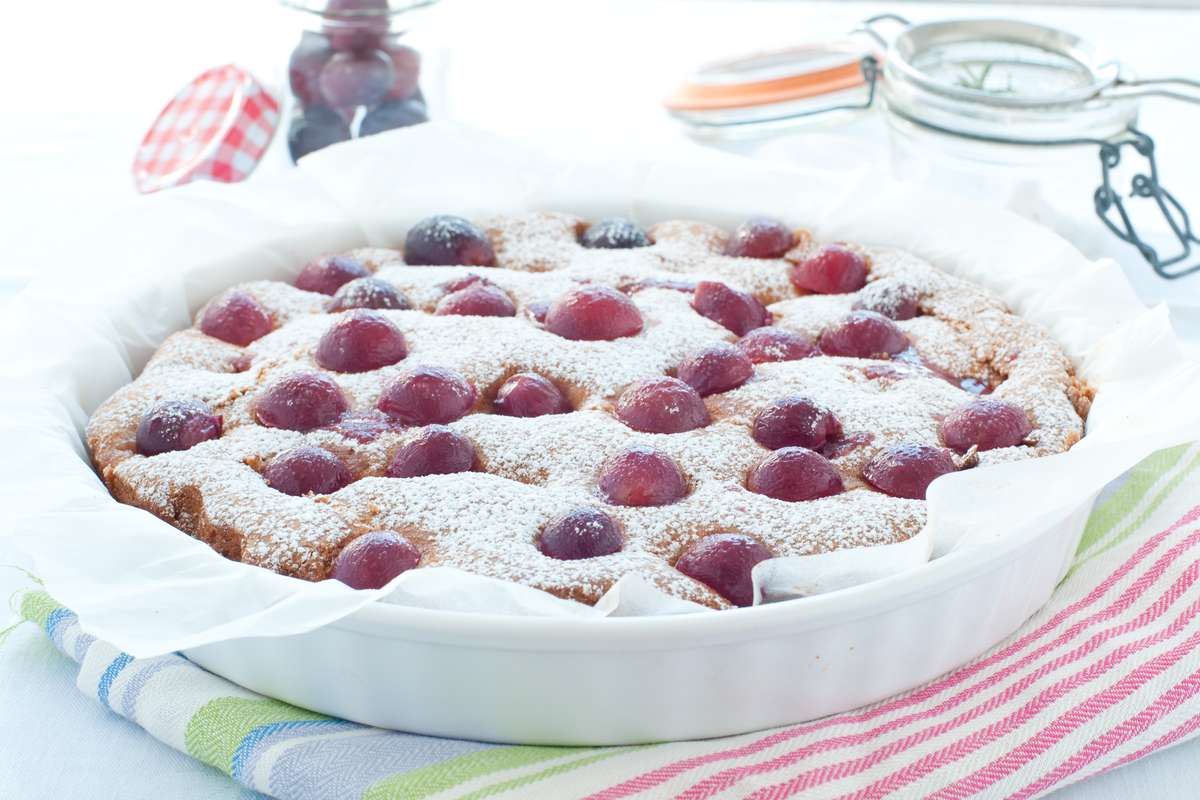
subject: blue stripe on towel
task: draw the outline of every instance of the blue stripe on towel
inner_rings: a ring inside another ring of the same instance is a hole
[[[98,698],[100,702],[111,710],[111,706],[109,702],[109,693],[112,683],[120,672],[129,664],[133,661],[133,657],[125,653],[121,653],[110,664],[102,675],[98,685]]]

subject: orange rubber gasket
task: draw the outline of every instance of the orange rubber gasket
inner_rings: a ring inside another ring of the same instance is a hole
[[[680,111],[699,111],[751,107],[814,97],[860,86],[865,84],[860,60],[855,59],[851,63],[781,78],[732,84],[685,83],[665,98],[663,102],[668,109]]]

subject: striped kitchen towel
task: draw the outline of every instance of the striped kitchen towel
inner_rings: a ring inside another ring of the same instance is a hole
[[[23,618],[43,627],[58,648],[80,664],[78,688],[167,743],[258,791],[287,800],[318,798],[507,798],[751,798],[763,800],[791,797],[1032,798],[1195,736],[1200,727],[1200,446],[1190,444],[1154,454],[1107,492],[1091,516],[1072,569],[1048,604],[1013,636],[973,662],[908,693],[865,708],[808,723],[723,739],[616,748],[560,748],[493,745],[383,731],[315,714],[245,691],[175,655],[137,660],[82,632],[74,614],[40,591],[23,597]]]

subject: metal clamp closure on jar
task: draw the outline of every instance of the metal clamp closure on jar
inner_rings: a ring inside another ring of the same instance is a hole
[[[889,112],[912,124],[944,134],[996,144],[1040,147],[1096,145],[1101,167],[1101,184],[1092,195],[1096,213],[1111,232],[1134,247],[1161,277],[1172,279],[1200,271],[1200,263],[1180,267],[1200,243],[1180,202],[1160,184],[1152,137],[1136,128],[1140,97],[1157,96],[1200,103],[1200,82],[1180,78],[1136,80],[1123,77],[1120,64],[1079,37],[1046,26],[1011,20],[955,20],[909,25],[891,40],[885,60],[882,96]],[[1152,199],[1180,247],[1174,255],[1162,256],[1137,231],[1120,192],[1113,185],[1114,172],[1127,150],[1146,160],[1146,166],[1132,177],[1129,196]],[[883,18],[873,18],[864,24],[867,30]]]
[[[1200,272],[1200,263],[1183,266],[1200,246],[1183,206],[1160,183],[1153,139],[1137,127],[1140,99],[1151,96],[1200,103],[1200,81],[1184,78],[1134,79],[1123,73],[1121,63],[1078,36],[1042,25],[1005,19],[965,19],[913,24],[897,14],[882,14],[864,21],[847,39],[752,55],[705,65],[664,101],[671,114],[702,135],[749,129],[761,130],[830,112],[868,109],[881,96],[891,121],[969,141],[1031,148],[1095,146],[1099,157],[1101,185],[1093,191],[1094,210],[1108,229],[1133,246],[1161,277],[1170,279]],[[1137,230],[1121,193],[1114,187],[1115,170],[1130,153],[1146,162],[1132,178],[1128,197],[1151,198],[1179,247],[1173,255],[1162,256]],[[890,23],[899,28],[889,37],[881,28]]]

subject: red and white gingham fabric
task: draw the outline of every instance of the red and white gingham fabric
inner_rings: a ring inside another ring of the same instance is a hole
[[[264,153],[279,122],[279,102],[249,73],[231,63],[205,71],[190,83],[165,107],[147,133],[138,149],[133,166],[135,185],[140,192],[147,193],[201,179],[229,182],[241,181],[251,173]]]

